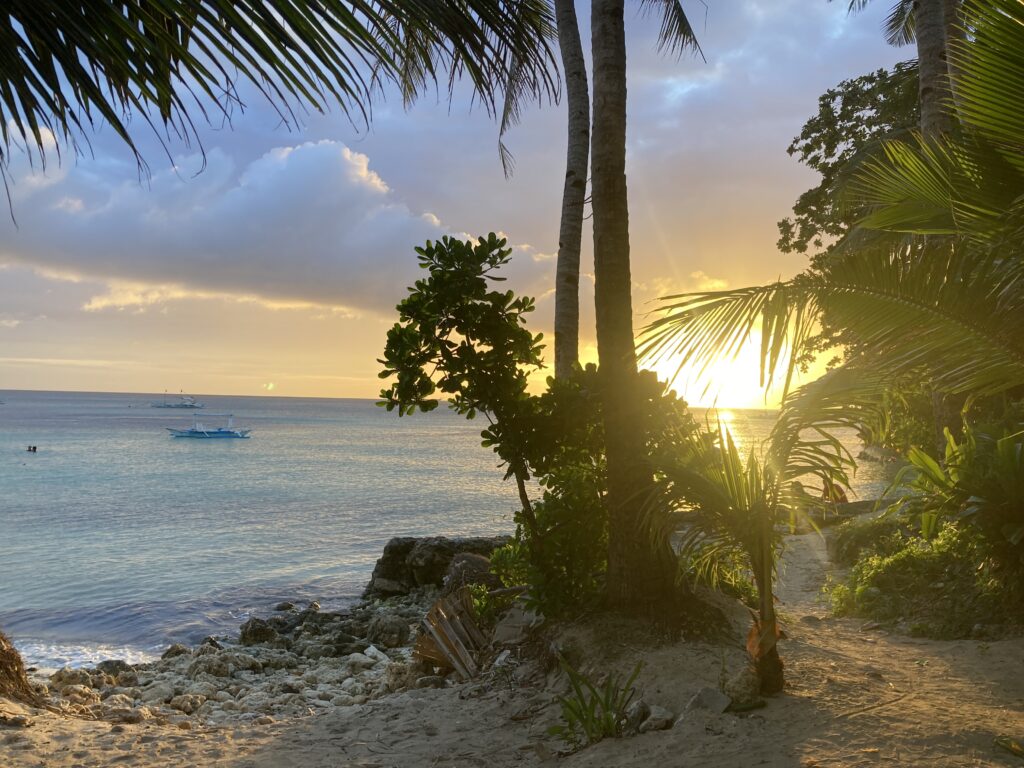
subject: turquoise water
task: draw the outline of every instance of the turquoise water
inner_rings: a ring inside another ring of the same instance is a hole
[[[213,423],[212,413],[234,413],[236,426],[254,430],[249,440],[188,440],[171,438],[164,427],[189,425],[192,412],[150,408],[157,395],[0,391],[0,512],[0,562],[5,586],[0,592],[0,626],[14,639],[30,663],[48,667],[112,657],[141,659],[172,642],[196,642],[206,635],[234,631],[251,611],[268,611],[278,600],[319,600],[325,607],[345,605],[358,597],[386,540],[395,535],[481,535],[512,531],[515,488],[502,482],[495,455],[479,445],[480,423],[466,421],[445,410],[400,419],[366,400],[221,397],[201,396],[203,420]],[[761,439],[771,426],[771,413],[734,410],[731,430],[744,441]],[[858,481],[862,496],[878,486],[878,479],[862,472]]]

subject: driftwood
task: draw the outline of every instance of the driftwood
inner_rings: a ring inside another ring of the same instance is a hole
[[[470,592],[464,587],[448,596],[440,598],[428,612],[421,623],[419,636],[413,651],[414,657],[446,669],[453,669],[464,680],[470,679],[480,671],[476,655],[488,645],[487,639],[479,628]]]

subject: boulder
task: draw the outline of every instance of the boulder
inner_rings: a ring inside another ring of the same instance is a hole
[[[391,614],[379,614],[370,621],[367,632],[367,638],[370,642],[392,648],[403,645],[408,641],[410,634],[409,622],[401,617]]]
[[[448,595],[467,585],[482,585],[490,589],[497,589],[503,586],[501,580],[491,571],[489,558],[482,555],[467,552],[463,552],[455,555],[452,559],[445,576],[442,593]]]
[[[167,648],[161,656],[161,660],[165,660],[192,653],[188,647],[182,644],[176,643]]]
[[[387,542],[382,553],[375,566],[368,586],[366,590],[367,595],[383,596],[393,594],[404,594],[413,586],[412,575],[407,562],[407,558],[418,540],[412,537],[394,537]]]
[[[132,667],[126,662],[122,660],[106,660],[96,664],[96,670],[103,673],[108,674],[115,677],[124,672],[132,671]]]
[[[508,536],[455,538],[439,537],[414,538],[410,537],[394,537],[387,543],[381,557],[377,562],[364,596],[370,598],[406,594],[416,586],[442,586],[444,578],[453,559],[457,554],[468,553],[489,557],[492,551],[510,541]]]
[[[241,645],[248,646],[264,643],[272,642],[278,638],[278,633],[267,621],[254,617],[244,623],[240,628],[240,632],[239,641]]]

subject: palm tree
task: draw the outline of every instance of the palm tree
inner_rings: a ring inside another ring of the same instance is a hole
[[[213,0],[115,0],[100,3],[65,0],[12,0],[6,10],[8,23],[0,27],[0,164],[8,161],[13,142],[21,143],[44,162],[49,133],[75,147],[95,122],[106,121],[141,161],[125,115],[132,112],[156,129],[163,128],[186,139],[196,138],[194,119],[212,109],[226,116],[239,104],[236,82],[252,82],[288,121],[298,103],[322,111],[332,102],[368,121],[372,91],[384,80],[397,81],[406,92],[448,78],[449,89],[461,73],[469,77],[479,98],[492,112],[512,69],[523,91],[537,96],[554,94],[551,15],[546,0],[464,0],[442,4],[425,4],[408,0],[359,0],[350,4],[312,0],[269,0],[247,3]]]
[[[591,155],[596,320],[602,394],[602,415],[606,434],[609,541],[607,584],[609,603],[616,608],[634,611],[649,609],[672,589],[672,575],[666,567],[665,551],[651,553],[651,535],[639,524],[642,499],[651,486],[651,469],[645,455],[639,399],[636,395],[637,363],[632,321],[628,205],[625,169],[626,147],[626,57],[623,0],[593,0],[591,25],[593,76],[593,121]],[[661,39],[673,46],[695,45],[695,37],[679,2],[672,0],[649,0],[664,9]]]
[[[753,576],[758,595],[758,613],[746,644],[760,679],[762,693],[771,694],[781,691],[784,684],[783,664],[776,645],[781,634],[775,609],[774,581],[783,525],[805,515],[810,507],[826,505],[824,490],[848,484],[847,469],[853,462],[832,431],[851,425],[851,409],[846,405],[838,409],[831,395],[831,382],[825,381],[804,391],[798,404],[792,400],[782,411],[761,456],[753,448],[744,460],[727,429],[720,422],[710,435],[693,430],[672,451],[659,456],[657,493],[652,500],[656,510],[672,510],[676,526],[682,531],[681,556],[712,562],[742,562]]]

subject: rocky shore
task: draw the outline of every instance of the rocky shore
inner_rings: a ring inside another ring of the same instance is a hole
[[[70,715],[119,723],[163,723],[183,730],[247,722],[259,725],[365,703],[403,689],[446,686],[446,677],[429,665],[411,658],[417,625],[441,592],[490,577],[485,566],[489,553],[507,541],[505,537],[489,538],[401,537],[390,540],[377,563],[361,603],[340,612],[321,611],[317,602],[300,608],[290,603],[280,603],[270,615],[250,617],[240,628],[237,638],[208,638],[196,647],[172,645],[155,662],[133,665],[117,660],[104,661],[90,669],[63,668],[36,686],[51,708]]]

